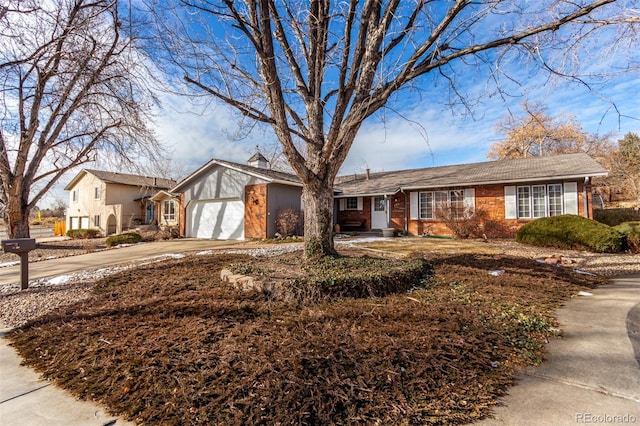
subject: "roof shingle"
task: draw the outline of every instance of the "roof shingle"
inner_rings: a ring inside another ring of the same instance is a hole
[[[370,173],[369,179],[364,175],[350,175],[338,177],[335,184],[336,188],[342,191],[342,196],[393,194],[401,189],[409,189],[466,186],[484,184],[550,180],[594,176],[603,176],[608,173],[602,166],[586,154],[581,153],[552,156],[502,160],[486,162],[416,169],[374,173]]]

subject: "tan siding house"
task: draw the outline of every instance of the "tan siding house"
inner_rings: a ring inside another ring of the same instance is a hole
[[[104,236],[122,232],[127,229],[146,224],[157,224],[156,203],[149,198],[161,190],[166,190],[175,185],[175,181],[166,179],[86,169],[77,174],[65,188],[69,193],[69,201],[66,220],[68,229],[98,229]]]

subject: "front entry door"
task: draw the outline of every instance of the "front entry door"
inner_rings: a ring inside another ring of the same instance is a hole
[[[388,228],[387,210],[387,206],[386,199],[381,196],[377,197],[372,197],[371,224],[371,229],[377,229]]]

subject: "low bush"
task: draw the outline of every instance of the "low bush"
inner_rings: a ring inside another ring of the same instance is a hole
[[[623,251],[624,237],[620,232],[602,223],[575,215],[562,215],[537,219],[523,226],[516,234],[516,241],[539,246],[572,249],[586,249],[591,251],[613,253]]]
[[[278,299],[305,301],[331,300],[346,297],[355,298],[378,297],[404,292],[421,285],[432,276],[432,267],[425,259],[400,260],[376,258],[364,256],[360,257],[341,256],[323,258],[303,264],[300,276],[276,281],[276,285],[272,289],[272,295]],[[268,281],[273,271],[262,270],[259,264],[252,263],[247,265],[241,264],[232,265],[231,269],[238,273],[253,275]],[[284,270],[296,269],[293,263],[300,263],[300,257],[284,257],[279,261]],[[290,267],[286,266],[293,261]]]
[[[133,244],[138,243],[142,241],[142,236],[135,232],[122,233],[124,234],[113,235],[107,238],[105,243],[107,247],[111,247],[116,246],[122,244]]]
[[[66,236],[73,239],[83,239],[96,238],[99,236],[100,232],[98,229],[74,229],[66,231]]]
[[[616,226],[613,228],[625,236],[626,240],[627,249],[632,253],[640,253],[640,221],[636,222],[626,222]]]

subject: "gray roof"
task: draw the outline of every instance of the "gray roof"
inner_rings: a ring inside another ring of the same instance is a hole
[[[157,189],[169,189],[176,185],[176,181],[158,177],[153,177],[130,174],[96,170],[88,169],[84,169],[64,188],[67,190],[71,189],[85,173],[90,173],[106,183],[126,185]]]
[[[171,192],[182,192],[183,188],[189,184],[193,180],[207,172],[212,166],[219,165],[240,171],[257,177],[270,182],[286,184],[297,186],[302,186],[302,182],[296,175],[289,173],[273,170],[217,159],[213,159],[192,173],[172,188]]]
[[[580,153],[552,156],[502,160],[486,162],[416,169],[374,173],[370,173],[369,180],[363,174],[341,176],[336,179],[335,185],[336,189],[342,191],[338,196],[375,195],[393,194],[402,189],[426,189],[430,188],[471,186],[485,184],[528,182],[544,181],[599,176],[607,176],[607,171],[587,154]]]

